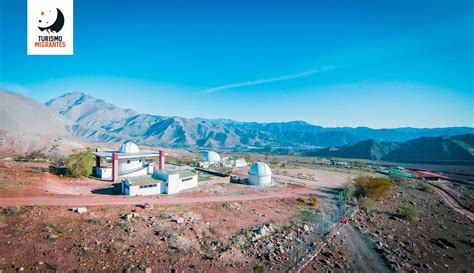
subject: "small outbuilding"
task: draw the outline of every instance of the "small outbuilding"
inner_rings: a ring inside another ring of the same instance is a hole
[[[173,194],[178,193],[183,190],[190,189],[198,186],[198,174],[190,170],[176,170],[162,169],[153,173],[153,175],[124,179],[122,182],[122,192],[124,195],[137,196],[142,195]]]

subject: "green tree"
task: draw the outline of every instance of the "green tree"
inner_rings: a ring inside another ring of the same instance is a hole
[[[92,167],[95,162],[95,158],[90,150],[77,151],[73,152],[66,160],[66,165],[68,169],[70,175],[74,177],[88,176],[92,174]]]

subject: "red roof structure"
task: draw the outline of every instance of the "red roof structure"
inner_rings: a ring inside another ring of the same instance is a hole
[[[445,180],[449,179],[448,177],[438,174],[432,172],[424,171],[405,170],[402,170],[402,173],[403,172],[414,175],[417,178],[425,180]]]

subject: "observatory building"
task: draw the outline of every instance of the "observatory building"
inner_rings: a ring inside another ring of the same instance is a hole
[[[238,168],[247,166],[247,161],[243,158],[238,158],[236,159],[231,157],[227,157],[221,158],[219,154],[213,151],[207,151],[203,153],[202,158],[202,162],[201,160],[200,165],[202,168],[209,169],[219,169],[220,164],[221,166],[228,168]]]
[[[200,166],[207,169],[211,168],[212,166],[219,165],[220,161],[221,163],[221,158],[219,154],[213,151],[207,151],[203,153],[202,157],[202,161],[200,162]]]
[[[245,159],[243,158],[239,158],[235,159],[231,157],[225,157],[222,159],[222,163],[224,167],[232,168],[233,167],[237,168],[246,167],[247,165],[247,163]]]
[[[221,161],[221,158],[219,154],[213,151],[207,151],[203,153],[203,162],[216,163]]]
[[[140,151],[137,145],[131,142],[127,142],[122,145],[118,151],[97,151],[93,153],[96,158],[96,165],[93,169],[93,174],[97,177],[103,180],[119,181],[120,178],[137,177],[153,173],[154,169],[154,161],[158,161],[159,165],[159,169],[163,169],[165,164],[165,152],[163,151],[155,152],[157,151]]]
[[[248,172],[248,176],[249,176],[248,180],[249,184],[253,185],[264,186],[270,186],[272,183],[272,173],[270,168],[266,163],[262,162],[256,162],[254,163],[253,163]]]

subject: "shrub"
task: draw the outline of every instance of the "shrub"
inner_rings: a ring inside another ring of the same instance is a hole
[[[319,200],[319,199],[316,194],[311,194],[310,198],[309,199],[309,205],[314,207],[318,207],[320,203]]]
[[[423,183],[419,183],[417,189],[424,192],[433,193],[433,189],[429,186],[428,185]]]
[[[66,161],[66,165],[68,168],[69,174],[74,177],[89,176],[92,174],[92,166],[94,165],[95,159],[90,150],[85,150],[83,151],[77,151],[72,154],[68,157]]]
[[[312,209],[302,209],[296,216],[294,219],[295,222],[304,223],[312,223],[316,222],[319,218],[319,216],[316,210]]]
[[[393,182],[398,185],[402,187],[406,186],[408,184],[408,180],[406,178],[398,176],[394,176],[396,177],[393,177]]]
[[[367,197],[374,200],[378,200],[379,199],[387,194],[391,187],[391,182],[389,179],[382,177],[360,176],[354,179],[355,183],[355,196],[359,198],[360,197]]]
[[[360,208],[367,211],[374,207],[375,203],[375,201],[370,198],[366,196],[365,196],[358,199],[358,204]]]
[[[403,201],[399,209],[399,216],[402,218],[410,221],[416,218],[418,214],[418,212],[415,207],[405,200],[406,201]]]
[[[346,184],[346,186],[344,188],[344,194],[346,202],[350,202],[354,196],[356,189],[354,184],[350,183],[351,184]]]
[[[17,207],[8,207],[2,210],[3,214],[10,216],[20,215],[25,213],[29,211],[29,207],[15,206]]]
[[[27,157],[23,155],[19,154],[14,154],[13,156],[13,160],[16,161],[21,162],[25,162],[27,161]]]
[[[267,267],[264,263],[260,263],[256,265],[255,264],[254,271],[256,273],[263,273],[267,272]]]
[[[91,224],[100,225],[106,224],[105,223],[106,221],[104,219],[100,218],[90,218],[92,219],[88,219],[87,222]]]

